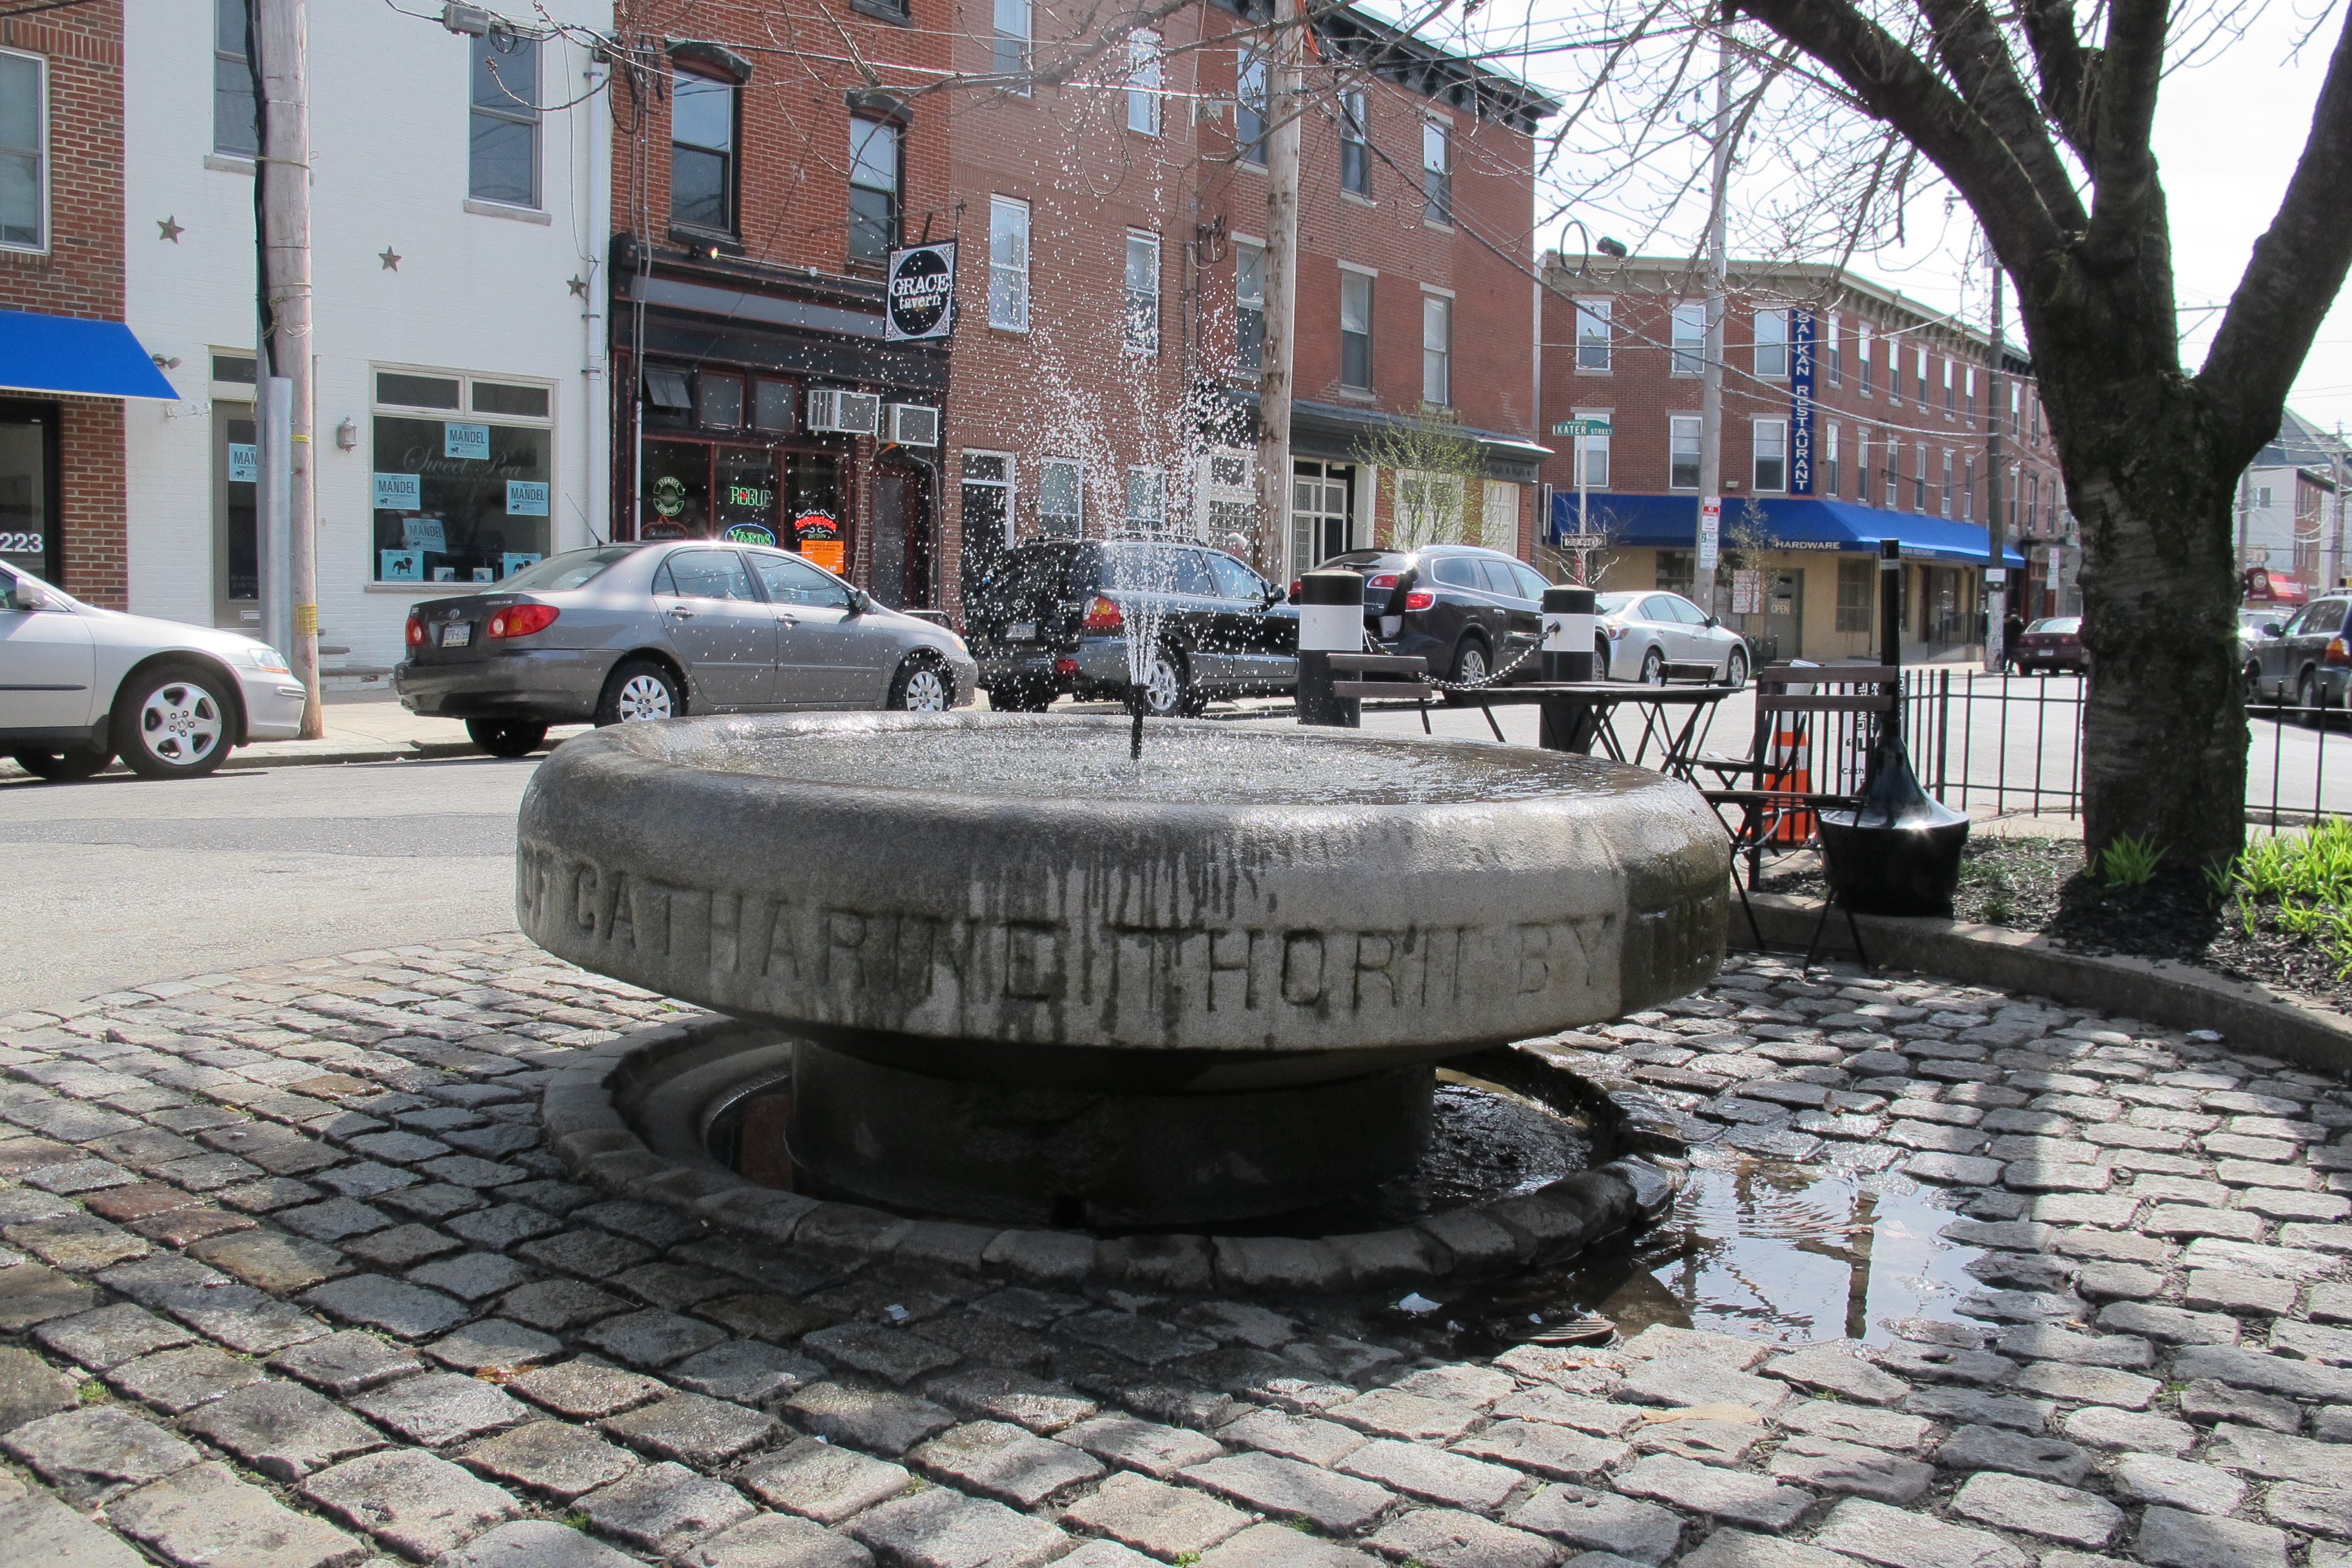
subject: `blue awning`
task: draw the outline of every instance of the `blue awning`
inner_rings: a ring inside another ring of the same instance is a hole
[[[0,391],[176,400],[178,395],[126,324],[114,321],[0,310]]]
[[[1976,524],[1816,498],[1726,498],[1723,531],[1727,539],[1753,521],[1775,550],[1849,552],[1875,554],[1884,537],[1898,539],[1905,558],[1980,566],[1986,565],[1987,531]],[[1591,531],[1605,533],[1612,543],[1627,548],[1696,549],[1697,534],[1697,499],[1695,495],[1591,494]],[[1580,532],[1576,491],[1555,492],[1551,523],[1554,539]],[[2006,565],[2023,570],[2027,561],[2012,547],[2005,551]]]

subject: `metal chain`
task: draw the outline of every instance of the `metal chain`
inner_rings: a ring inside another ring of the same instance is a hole
[[[1423,676],[1425,685],[1443,690],[1466,692],[1484,689],[1502,680],[1532,655],[1539,651],[1539,645],[1530,645],[1507,664],[1493,670],[1480,680],[1458,683],[1442,679],[1433,675]]]

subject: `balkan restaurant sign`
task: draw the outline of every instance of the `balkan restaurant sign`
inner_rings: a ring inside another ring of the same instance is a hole
[[[886,284],[886,341],[917,341],[947,339],[952,332],[956,243],[949,241],[898,248],[890,254]]]
[[[1809,309],[1792,309],[1790,313],[1790,337],[1791,399],[1788,487],[1790,495],[1812,495],[1814,484],[1816,313]]]

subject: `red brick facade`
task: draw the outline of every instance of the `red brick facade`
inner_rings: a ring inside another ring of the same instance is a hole
[[[121,22],[120,0],[90,0],[79,5],[0,21],[0,47],[45,58],[47,107],[46,247],[40,251],[0,247],[0,310],[121,321],[124,308]],[[118,400],[67,397],[28,409],[56,430],[58,486],[55,516],[61,542],[49,565],[68,591],[92,603],[120,609],[128,605],[122,404]]]

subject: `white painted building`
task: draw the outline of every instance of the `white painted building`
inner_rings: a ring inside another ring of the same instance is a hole
[[[319,608],[325,671],[383,672],[401,658],[406,609],[436,582],[493,581],[525,560],[607,538],[609,395],[604,380],[611,118],[602,72],[575,37],[471,38],[387,5],[313,0],[309,11]],[[126,431],[131,609],[206,625],[256,623],[251,474],[256,308],[251,100],[244,48],[244,0],[124,0],[126,319],[182,394],[179,403],[132,405]],[[610,26],[610,0],[557,0],[557,18],[588,30]]]

